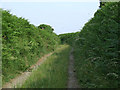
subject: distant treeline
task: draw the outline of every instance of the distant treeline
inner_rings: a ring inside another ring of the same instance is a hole
[[[61,40],[61,44],[65,44],[74,45],[75,42],[79,36],[79,32],[75,32],[77,33],[72,33],[60,34],[59,37]]]
[[[120,63],[120,36],[119,38],[120,32],[120,18],[119,13],[120,9],[118,4],[120,4],[120,2],[108,2],[103,4],[105,5],[103,6],[99,9],[97,11],[92,19],[88,21],[80,32],[80,33],[67,34],[59,35],[60,37],[62,42],[67,43],[74,46],[75,51],[74,52],[75,61],[75,65],[77,76],[78,79],[81,87],[98,88],[115,88],[120,87]]]
[[[25,19],[20,17],[19,19],[17,16],[10,14],[10,12],[5,10],[4,10],[1,9],[2,15],[2,72],[3,84],[8,81],[12,78],[16,77],[14,76],[24,71],[30,67],[33,64],[42,56],[47,53],[54,51],[55,48],[59,45],[60,41],[59,37],[54,33],[53,32],[54,29],[51,26],[42,24],[43,25],[39,25],[38,27],[31,24]]]

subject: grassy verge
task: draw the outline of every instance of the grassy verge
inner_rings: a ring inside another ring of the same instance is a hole
[[[16,69],[12,74],[10,71],[11,71],[11,68],[8,68],[6,71],[8,71],[9,70],[8,75],[5,76],[2,76],[2,85],[5,85],[7,82],[9,82],[11,79],[14,79],[16,77],[19,76],[20,74],[26,71],[30,66],[34,65],[38,60],[46,54],[50,53],[50,52],[44,51],[43,53],[40,53],[40,55],[35,55],[35,57],[31,57],[31,55],[30,54],[26,55],[27,59],[32,60],[30,62],[26,62],[29,63],[29,66],[24,71],[21,71]],[[16,60],[16,62],[13,62],[12,66],[14,67],[15,65],[18,65]],[[26,60],[26,58],[25,57],[20,57],[21,58],[21,60]],[[27,66],[27,65],[26,65]],[[2,71],[3,71],[3,70]],[[10,72],[10,73],[9,72]]]
[[[63,45],[58,49],[56,50],[54,54],[51,54],[53,55],[49,57],[44,63],[40,65],[38,69],[35,71],[33,71],[33,72],[26,82],[23,84],[21,88],[66,88],[67,84],[68,76],[68,65],[69,57],[70,47],[67,45]]]

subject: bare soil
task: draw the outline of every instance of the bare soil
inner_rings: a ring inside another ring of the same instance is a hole
[[[1,88],[17,88],[17,87],[22,85],[32,73],[32,71],[36,70],[40,64],[41,65],[47,58],[48,57],[50,56],[54,53],[50,53],[46,55],[39,59],[37,63],[31,66],[27,71],[22,73],[22,74],[11,80],[9,81],[11,82],[9,82],[2,86],[4,87]]]
[[[75,74],[74,63],[74,58],[73,53],[74,49],[72,47],[72,51],[71,49],[69,60],[70,59],[69,63],[68,74],[69,74],[68,81],[68,88],[79,88],[79,85]]]

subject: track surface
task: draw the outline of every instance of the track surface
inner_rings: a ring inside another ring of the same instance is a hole
[[[17,77],[13,79],[9,82],[4,85],[3,84],[3,88],[17,88],[19,86],[20,87],[27,79],[33,72],[32,71],[37,69],[39,65],[41,65],[47,58],[48,57],[52,55],[54,53],[50,53],[44,56],[40,59],[38,61],[36,64],[31,66],[28,71],[24,72],[20,75]],[[79,88],[79,86],[78,82],[76,78],[74,66],[74,61],[73,52],[74,50],[73,47],[70,53],[69,59],[70,61],[69,62],[68,73],[69,75],[68,80],[68,84],[67,88]]]
[[[17,77],[13,79],[9,82],[4,85],[3,84],[3,88],[17,88],[17,86],[21,86],[32,73],[32,71],[37,69],[39,65],[41,65],[47,58],[48,57],[52,55],[54,53],[50,53],[44,56],[40,59],[38,61],[36,64],[31,66],[27,71],[22,73],[22,74]]]
[[[73,47],[70,53],[70,54],[69,60],[70,59],[69,63],[70,61],[69,65],[68,74],[69,74],[68,81],[68,88],[79,88],[78,82],[76,78],[74,66],[74,61],[73,52],[74,50]]]

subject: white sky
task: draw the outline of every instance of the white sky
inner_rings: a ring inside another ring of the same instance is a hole
[[[28,19],[28,21],[32,24],[36,25],[37,26],[41,24],[48,24],[52,26],[55,30],[54,32],[58,34],[64,33],[68,33],[73,32],[80,31],[80,30],[88,20],[92,17],[99,7],[99,0],[96,2],[71,2],[74,0],[69,1],[69,3],[67,0],[63,0],[68,2],[20,2],[23,1],[21,0],[19,2],[4,2],[8,0],[4,0],[2,3],[2,8],[5,9],[10,10],[12,14],[19,16],[17,17],[22,17]],[[16,0],[17,1],[19,1],[20,0]],[[13,0],[11,1],[15,1]],[[24,0],[25,1],[27,0]]]
[[[0,0],[0,1],[5,2],[98,2],[99,0]],[[120,1],[120,0],[101,0],[103,2],[116,2]]]
[[[0,0],[3,2],[98,2],[100,0]]]

